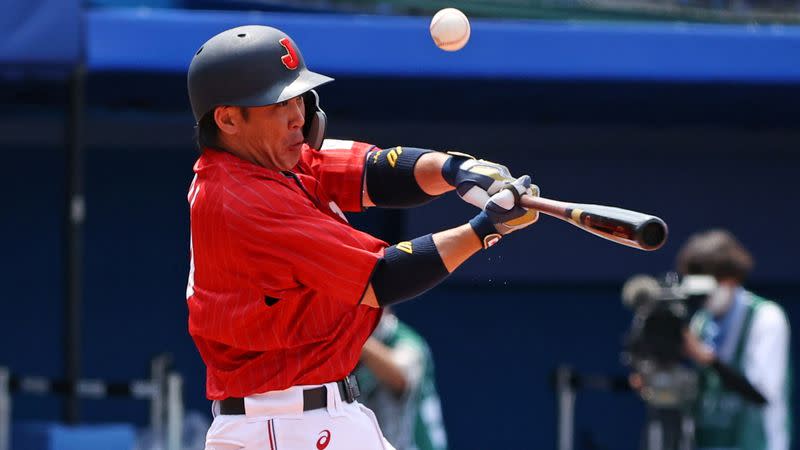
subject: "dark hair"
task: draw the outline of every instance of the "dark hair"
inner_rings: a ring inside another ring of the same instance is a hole
[[[219,128],[215,121],[214,114],[215,108],[203,115],[195,127],[195,139],[197,147],[201,151],[205,148],[211,147],[215,148],[219,148]],[[249,119],[249,111],[248,107],[240,107],[241,113],[245,121]]]
[[[678,271],[683,274],[696,274],[711,275],[718,279],[733,278],[740,282],[746,279],[753,267],[754,263],[751,255],[744,247],[730,232],[720,229],[715,229],[692,235],[687,242],[679,251],[676,262]]]

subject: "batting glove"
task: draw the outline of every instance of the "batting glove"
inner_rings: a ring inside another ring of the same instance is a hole
[[[515,181],[509,170],[506,166],[489,161],[477,159],[467,154],[455,152],[447,152],[451,156],[442,167],[442,176],[450,185],[455,187],[458,194],[464,201],[482,209],[490,197],[498,192],[505,186]],[[539,187],[532,184],[527,195],[539,196]]]
[[[533,192],[530,177],[526,175],[501,188],[499,192],[490,197],[483,207],[483,211],[469,222],[483,243],[485,249],[497,242],[502,236],[531,225],[538,220],[538,211],[526,209],[520,205],[521,196]]]

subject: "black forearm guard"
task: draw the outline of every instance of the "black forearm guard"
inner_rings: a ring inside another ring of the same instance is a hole
[[[410,241],[402,242],[386,248],[384,256],[379,262],[372,275],[371,282],[379,305],[386,306],[416,297],[443,281],[449,274],[433,241],[431,234]]]
[[[367,154],[366,169],[366,187],[369,197],[376,206],[392,208],[406,208],[421,205],[437,198],[426,193],[419,187],[414,175],[414,168],[418,159],[424,154],[432,151],[422,149],[400,146],[387,150],[374,150]]]

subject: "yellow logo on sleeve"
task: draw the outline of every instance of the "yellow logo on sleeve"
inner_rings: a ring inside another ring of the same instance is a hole
[[[409,254],[413,254],[413,250],[412,243],[408,241],[399,242],[396,246],[397,249],[407,253]]]
[[[387,155],[387,159],[391,167],[393,168],[396,166],[397,160],[402,153],[403,152],[402,147],[398,146],[390,151]]]

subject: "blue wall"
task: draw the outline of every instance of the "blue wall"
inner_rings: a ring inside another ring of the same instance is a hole
[[[159,9],[96,9],[87,14],[87,58],[89,67],[96,71],[185,72],[194,53],[208,38],[226,29],[245,24],[261,24],[280,28],[293,37],[313,70],[351,76],[383,76],[496,79],[515,79],[660,81],[794,83],[800,80],[800,70],[794,62],[794,55],[800,45],[800,28],[789,26],[755,26],[672,23],[617,23],[471,19],[470,43],[457,53],[442,52],[431,43],[428,18],[372,15],[266,13],[255,11],[194,11]]]

